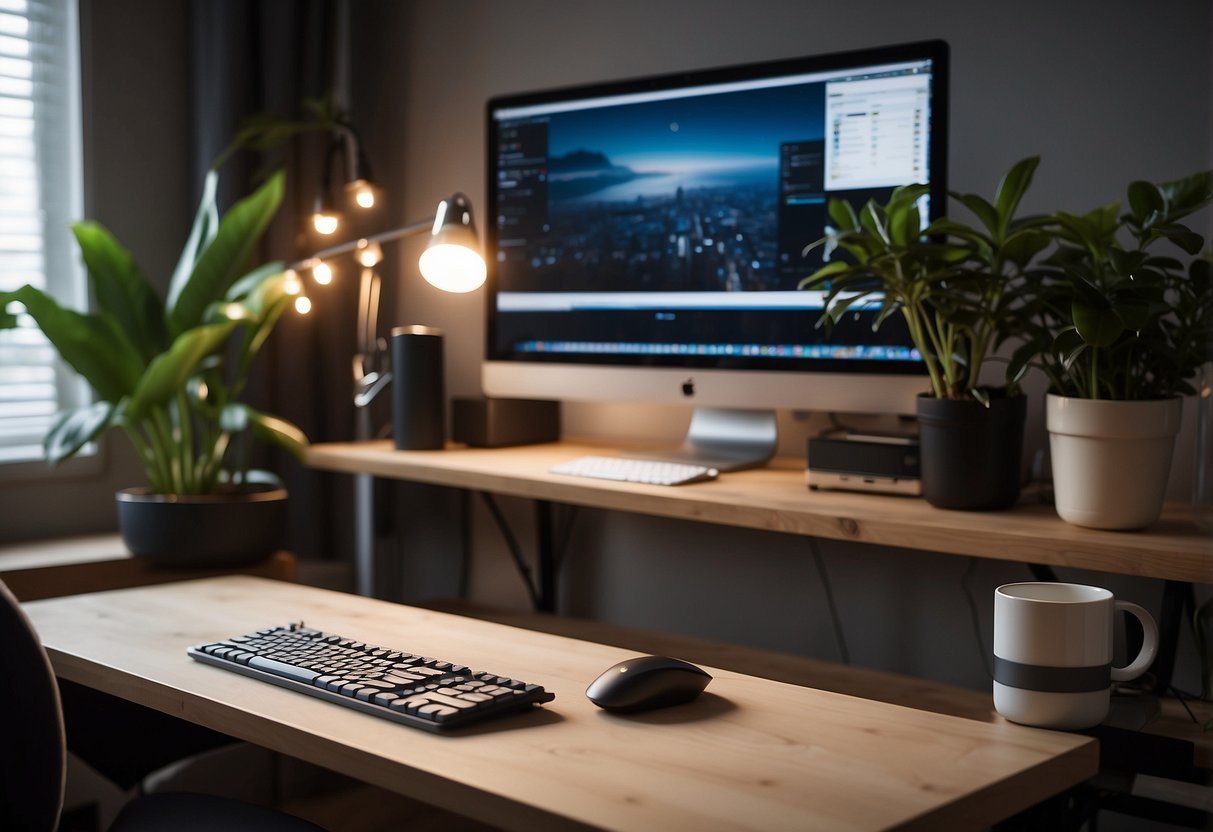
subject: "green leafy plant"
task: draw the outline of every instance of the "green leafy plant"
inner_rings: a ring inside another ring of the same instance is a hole
[[[988,400],[989,392],[980,386],[980,372],[999,344],[1012,334],[1019,298],[1017,289],[1031,261],[1051,240],[1042,229],[1044,218],[1016,218],[1016,213],[1040,159],[1032,157],[1017,163],[1002,179],[991,202],[978,195],[953,193],[949,196],[972,212],[978,223],[971,226],[945,216],[924,227],[920,201],[930,191],[926,185],[899,186],[884,205],[869,200],[857,215],[847,201],[832,199],[827,210],[837,228],[804,249],[806,254],[822,246],[826,264],[801,282],[800,288],[825,289],[825,311],[818,324],[831,326],[853,310],[878,304],[873,327],[878,328],[894,313],[904,316],[912,341],[924,359],[935,398]],[[1007,382],[1012,391],[1022,372],[1008,375]],[[850,259],[833,259],[838,248],[847,253]]]
[[[1203,237],[1178,221],[1213,202],[1213,170],[1159,184],[1135,180],[1127,189],[1129,210],[1122,214],[1119,201],[1080,215],[1060,211],[1050,217],[1048,229],[1057,246],[1030,274],[1020,327],[1026,340],[1012,359],[1013,372],[1034,364],[1046,373],[1053,393],[1080,398],[1124,400],[1158,399],[1195,393],[1191,381],[1201,364],[1213,359],[1213,269],[1208,256],[1198,256],[1205,243]],[[1158,253],[1159,244],[1167,244],[1165,253]]]
[[[217,172],[213,167],[205,178],[203,198],[163,300],[158,296],[131,254],[101,225],[86,220],[72,227],[88,272],[96,310],[86,314],[62,307],[54,299],[30,284],[0,296],[0,326],[15,327],[23,317],[9,305],[19,302],[68,365],[88,382],[97,395],[95,403],[60,413],[44,440],[45,457],[53,465],[70,458],[111,427],[121,429],[131,440],[145,469],[151,492],[167,494],[205,494],[240,485],[249,479],[247,453],[249,436],[283,447],[300,457],[308,441],[299,428],[284,420],[255,410],[240,401],[252,363],[284,310],[292,303],[290,280],[279,262],[248,269],[258,242],[283,201],[284,178],[279,171],[220,218],[216,203]]]

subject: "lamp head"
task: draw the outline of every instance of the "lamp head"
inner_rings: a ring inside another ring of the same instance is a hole
[[[486,265],[480,253],[469,200],[460,192],[439,203],[430,240],[419,261],[419,267],[424,280],[447,292],[464,293],[478,289],[486,280]]]

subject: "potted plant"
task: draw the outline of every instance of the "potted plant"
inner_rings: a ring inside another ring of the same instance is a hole
[[[862,305],[878,305],[874,328],[898,313],[905,319],[912,340],[926,366],[931,389],[918,398],[923,496],[936,507],[973,510],[1005,508],[1018,500],[1026,400],[1017,387],[1018,376],[1008,375],[1005,386],[984,387],[980,375],[996,348],[1009,334],[1018,300],[1017,287],[1033,257],[1050,242],[1040,219],[1014,217],[1039,161],[1035,156],[1017,163],[1000,182],[992,203],[977,194],[950,194],[978,219],[974,226],[944,216],[925,228],[919,203],[929,190],[924,184],[897,188],[885,205],[870,200],[857,215],[845,200],[830,200],[828,213],[837,227],[805,250],[824,246],[825,265],[801,283],[801,288],[825,288],[825,311],[820,322],[829,325]],[[850,254],[848,261],[832,259],[837,248]]]
[[[118,428],[130,439],[147,474],[147,487],[118,492],[119,526],[133,554],[170,565],[227,564],[261,559],[277,548],[284,515],[285,492],[274,479],[248,469],[249,439],[265,440],[301,456],[307,441],[301,430],[282,419],[255,410],[241,401],[251,364],[299,285],[277,262],[247,270],[257,244],[282,202],[283,174],[277,172],[220,218],[216,204],[217,171],[213,167],[207,176],[199,209],[163,300],[157,295],[130,253],[98,223],[85,221],[73,227],[90,279],[96,310],[86,314],[61,307],[52,297],[29,285],[0,296],[0,326],[16,326],[20,315],[8,305],[19,302],[65,361],[91,385],[97,401],[59,414],[43,443],[51,465],[67,460],[108,429]]]
[[[1198,257],[1204,238],[1178,221],[1213,201],[1213,170],[1165,183],[1133,182],[1128,188],[1129,211],[1122,214],[1119,201],[1081,215],[1058,211],[1048,225],[1057,246],[1029,276],[1028,303],[1020,308],[1025,342],[1013,359],[1015,370],[1033,363],[1046,373],[1050,385],[1046,413],[1052,459],[1055,504],[1060,517],[1074,524],[1103,529],[1133,529],[1152,524],[1161,513],[1184,396],[1195,392],[1191,382],[1202,365],[1213,358],[1213,282],[1209,259]]]

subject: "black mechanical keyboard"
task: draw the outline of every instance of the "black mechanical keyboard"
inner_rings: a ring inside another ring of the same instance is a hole
[[[188,655],[197,660],[417,728],[443,733],[494,716],[526,710],[555,698],[541,686],[470,669],[454,663],[380,647],[294,624],[264,630],[187,648]]]

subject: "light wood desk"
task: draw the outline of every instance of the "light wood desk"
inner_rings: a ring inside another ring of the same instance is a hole
[[[623,649],[312,588],[242,576],[219,578],[25,603],[60,676],[507,829],[835,829],[839,830],[981,828],[1091,777],[1097,769],[1097,743],[1085,737],[930,713],[710,668],[709,691],[687,706],[628,717],[609,715],[585,700],[584,687],[603,669],[632,654]],[[456,738],[428,734],[195,662],[185,656],[185,646],[301,618],[312,626],[541,683],[556,694],[556,701],[533,713],[496,720]]]

